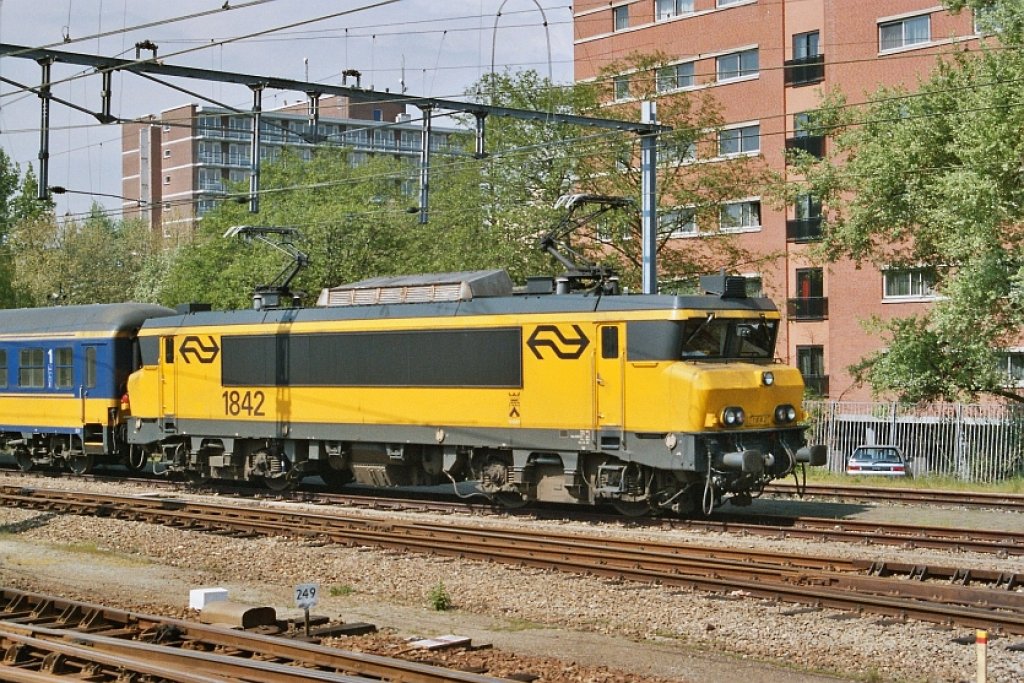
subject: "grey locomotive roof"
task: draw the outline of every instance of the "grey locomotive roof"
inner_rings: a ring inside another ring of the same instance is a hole
[[[590,296],[572,294],[568,295],[530,295],[484,298],[467,301],[292,309],[247,310],[195,313],[152,321],[143,327],[175,327],[185,325],[211,326],[233,324],[255,324],[264,323],[281,324],[322,321],[475,316],[479,315],[512,316],[542,313],[625,312],[633,311],[694,309],[700,311],[718,311],[729,310],[748,311],[752,314],[777,310],[769,298],[731,299],[708,295],[699,296],[638,295]]]
[[[147,319],[175,314],[172,309],[150,304],[130,303],[62,306],[24,309],[0,309],[0,334],[56,334],[66,334],[78,332],[115,332],[138,327]]]
[[[511,296],[513,292],[513,282],[505,270],[480,270],[443,273],[377,277],[322,290],[317,303],[318,306],[341,306],[469,300],[482,297]]]

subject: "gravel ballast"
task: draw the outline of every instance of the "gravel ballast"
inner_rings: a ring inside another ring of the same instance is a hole
[[[233,600],[277,607],[279,615],[289,616],[292,585],[307,581],[320,582],[324,599],[316,611],[348,621],[371,621],[399,638],[459,633],[493,644],[498,651],[562,658],[567,678],[542,677],[546,681],[605,681],[649,679],[739,681],[763,680],[800,681],[850,680],[954,681],[975,679],[975,647],[953,642],[974,632],[962,628],[947,629],[917,622],[894,623],[871,616],[854,617],[831,610],[809,611],[740,595],[722,596],[523,568],[365,548],[349,548],[278,538],[240,539],[131,522],[0,508],[0,577],[7,586],[50,592],[145,611],[182,611],[190,587],[225,586]],[[650,529],[457,516],[479,524],[547,526],[563,532],[651,538],[694,544],[783,549],[792,552],[1024,572],[1024,560],[984,555]],[[989,638],[989,681],[1024,681],[1024,654],[1006,648],[1024,641],[1023,637]],[[134,485],[41,480],[33,485],[134,494],[145,491]],[[455,609],[441,613],[429,609],[427,594],[441,582],[452,599]],[[405,516],[423,520],[432,514],[344,510],[374,518]],[[26,485],[25,479],[0,477],[0,483]]]

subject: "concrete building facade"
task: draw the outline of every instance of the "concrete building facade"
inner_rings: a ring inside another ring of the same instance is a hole
[[[247,186],[251,174],[253,115],[191,103],[164,111],[150,121],[122,125],[122,206],[125,217],[143,215],[155,232],[169,238],[192,231],[197,221],[227,196],[230,187]],[[350,163],[359,164],[370,154],[388,154],[418,162],[422,139],[422,125],[411,121],[402,104],[353,102],[344,97],[324,97],[320,100],[317,130],[313,132],[305,102],[262,113],[260,154],[263,161],[277,158],[287,148],[309,160],[318,148],[335,146],[351,148]],[[433,127],[430,147],[435,150],[447,148],[450,131]]]
[[[973,49],[979,41],[970,12],[952,16],[932,0],[577,0],[573,3],[575,79],[581,81],[599,78],[603,69],[633,53],[666,53],[669,62],[655,74],[659,97],[709,89],[720,106],[725,125],[718,146],[731,152],[762,155],[767,164],[791,180],[799,180],[786,165],[786,150],[796,148],[821,156],[829,142],[801,128],[805,113],[815,108],[824,92],[840,89],[851,103],[864,103],[880,85],[904,85],[911,89],[929,73],[939,55],[952,49]],[[783,254],[760,272],[765,293],[784,309],[785,323],[778,352],[785,361],[799,366],[809,387],[826,398],[866,401],[871,389],[855,385],[848,368],[882,343],[865,330],[860,322],[875,315],[884,319],[914,314],[934,299],[928,270],[877,269],[845,262],[823,266],[808,259],[807,250],[821,236],[821,205],[813,197],[805,196],[785,210],[774,209],[755,198],[740,198],[740,244],[757,252]],[[627,74],[613,76],[613,92],[628,98]]]

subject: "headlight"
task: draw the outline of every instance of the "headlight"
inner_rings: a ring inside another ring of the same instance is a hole
[[[797,412],[794,406],[786,404],[777,406],[774,414],[776,423],[786,424],[794,422],[797,417]]]
[[[772,386],[775,380],[773,372],[769,371],[762,372],[762,381],[765,386]]]
[[[742,426],[745,420],[745,415],[743,409],[739,407],[728,407],[723,410],[721,420],[724,426],[729,427],[737,427]]]

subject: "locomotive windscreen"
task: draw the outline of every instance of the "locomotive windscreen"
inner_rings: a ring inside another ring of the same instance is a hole
[[[627,357],[629,361],[658,361],[712,359],[733,360],[744,359],[773,360],[777,333],[777,321],[758,318],[742,319],[717,317],[710,312],[707,316],[680,321],[633,322],[627,325]]]

